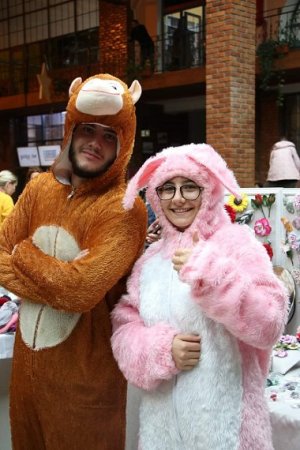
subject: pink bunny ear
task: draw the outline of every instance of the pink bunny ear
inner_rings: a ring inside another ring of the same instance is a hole
[[[204,166],[224,187],[238,199],[241,199],[240,187],[239,186],[232,171],[228,168],[226,163],[224,159],[210,146],[205,144],[198,145],[200,146],[195,146],[193,156],[189,155],[189,159],[193,161],[197,164]]]
[[[139,190],[147,186],[148,181],[152,175],[161,164],[165,161],[165,157],[155,157],[148,159],[129,182],[123,200],[123,205],[125,209],[132,209],[135,199],[138,194]]]

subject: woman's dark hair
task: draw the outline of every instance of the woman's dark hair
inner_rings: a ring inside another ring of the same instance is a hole
[[[37,166],[33,167],[30,167],[27,172],[26,177],[26,183],[28,183],[30,181],[32,173],[38,172],[39,173],[43,173],[43,169],[41,167]]]

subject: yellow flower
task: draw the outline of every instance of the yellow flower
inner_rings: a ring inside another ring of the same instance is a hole
[[[290,221],[288,221],[286,217],[281,217],[281,222],[282,222],[287,233],[289,233],[293,231],[293,226]]]
[[[227,204],[233,208],[236,212],[243,212],[247,207],[249,202],[247,194],[243,193],[241,193],[241,200],[237,200],[235,196],[231,194],[228,199],[228,200]]]

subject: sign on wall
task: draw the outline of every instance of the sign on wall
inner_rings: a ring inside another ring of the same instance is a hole
[[[38,166],[40,165],[40,161],[37,147],[18,147],[17,150],[18,155],[19,163],[21,167],[29,167]]]
[[[38,150],[40,161],[40,165],[43,166],[51,166],[55,159],[58,155],[60,152],[60,146],[58,145],[48,145],[46,146],[40,146],[39,145]]]

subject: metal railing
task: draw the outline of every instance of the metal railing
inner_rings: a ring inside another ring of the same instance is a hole
[[[195,32],[188,31],[177,39],[173,36],[157,36],[153,39],[154,43],[153,58],[149,61],[150,69],[141,63],[141,55],[139,46],[132,43],[128,44],[128,58],[126,64],[117,53],[104,55],[100,53],[80,50],[80,55],[74,55],[73,62],[61,60],[59,65],[58,55],[50,52],[38,61],[30,62],[27,57],[20,61],[13,60],[7,61],[0,60],[0,97],[38,91],[39,87],[36,75],[40,73],[42,64],[46,61],[49,73],[53,83],[53,89],[57,92],[66,92],[68,85],[79,74],[85,78],[101,71],[111,73],[128,81],[146,76],[171,70],[179,70],[185,68],[198,67],[204,65],[205,59],[205,50],[203,31]],[[24,46],[23,55],[28,55],[27,50]],[[41,42],[41,47],[46,43]]]
[[[257,28],[257,45],[267,40],[272,40],[280,44],[286,44],[291,48],[296,48],[300,47],[300,0],[292,4],[281,8],[272,9],[265,12],[263,21]]]

